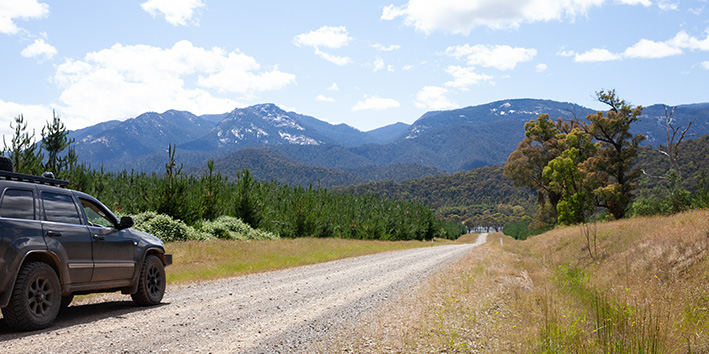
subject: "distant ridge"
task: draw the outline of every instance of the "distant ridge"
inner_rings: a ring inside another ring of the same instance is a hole
[[[329,174],[327,185],[345,184],[372,180],[395,179],[392,170],[403,176],[419,176],[458,171],[504,163],[524,135],[524,124],[545,112],[553,118],[583,118],[594,111],[573,103],[534,99],[509,99],[451,110],[427,112],[412,124],[398,123],[364,132],[344,124],[334,125],[313,117],[286,111],[270,103],[235,109],[226,113],[197,116],[189,112],[172,110],[162,113],[148,112],[122,122],[112,121],[71,132],[79,160],[114,171],[132,170],[162,173],[168,144],[177,144],[179,160],[192,172],[200,171],[208,159],[216,159],[221,165],[235,166],[229,159],[242,161],[240,167],[264,171],[264,177],[295,184],[303,184],[306,179],[293,176],[317,176],[307,170]],[[645,145],[660,145],[665,141],[665,105],[647,106],[632,130],[647,136]],[[678,105],[674,112],[675,125],[685,126],[692,120],[692,132],[699,136],[709,133],[709,103]],[[249,153],[261,158],[248,158]],[[266,169],[266,161],[272,165]]]

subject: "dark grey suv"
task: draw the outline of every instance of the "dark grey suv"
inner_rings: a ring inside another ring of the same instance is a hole
[[[131,296],[135,304],[143,306],[158,304],[162,300],[166,284],[164,267],[172,263],[172,255],[166,254],[163,242],[150,234],[130,229],[134,221],[129,217],[118,218],[98,200],[87,194],[67,189],[68,182],[48,177],[31,176],[0,170],[0,306],[8,326],[17,330],[32,330],[50,326],[61,308],[68,306],[75,294],[120,291]]]

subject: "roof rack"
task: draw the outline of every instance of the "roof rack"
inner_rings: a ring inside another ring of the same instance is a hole
[[[66,188],[69,184],[68,181],[38,176],[24,174],[0,170],[0,178],[11,181],[16,181],[33,183],[42,184]]]

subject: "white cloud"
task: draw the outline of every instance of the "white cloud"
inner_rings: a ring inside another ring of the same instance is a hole
[[[684,50],[701,51],[709,51],[709,31],[706,32],[707,36],[703,39],[691,36],[684,31],[680,31],[671,39],[661,42],[644,39],[640,40],[632,46],[627,48],[623,53],[619,54],[612,53],[605,49],[593,49],[581,54],[575,54],[575,62],[594,62],[620,60],[623,58],[638,58],[655,59],[678,55],[682,54]],[[574,53],[574,51],[558,53],[562,56],[565,53]]]
[[[400,107],[400,103],[394,99],[388,98],[382,98],[375,96],[369,96],[365,95],[363,99],[357,102],[351,109],[352,111],[371,110],[379,111],[394,108]]]
[[[575,0],[561,1],[539,0],[479,0],[475,1],[465,0],[409,0],[406,5],[400,6],[390,5],[382,9],[381,20],[392,20],[399,17],[404,17],[404,23],[428,34],[435,31],[441,31],[450,33],[468,35],[474,28],[482,26],[494,29],[517,28],[523,23],[557,20],[567,17],[572,19],[578,15],[585,15],[589,8],[602,5],[606,0]]]
[[[557,51],[557,55],[563,56],[564,57],[569,57],[574,56],[577,54],[572,50],[565,50],[562,48],[558,53]]]
[[[54,57],[57,53],[56,48],[49,44],[44,41],[44,39],[36,39],[34,42],[23,50],[22,49],[21,55],[28,58],[39,57],[44,57],[44,59],[50,59]]]
[[[674,11],[678,10],[679,6],[678,2],[674,2],[667,0],[661,0],[659,1],[658,2],[658,6],[661,10],[666,11]]]
[[[458,106],[456,103],[452,102],[445,96],[448,92],[448,90],[444,88],[435,86],[425,86],[417,94],[415,103],[415,107],[432,110],[441,110],[454,108]]]
[[[10,123],[14,124],[14,118],[22,114],[27,125],[27,131],[31,134],[34,129],[35,134],[35,138],[38,142],[41,138],[41,130],[48,120],[52,119],[52,107],[41,105],[21,104],[10,102],[6,102],[0,99],[0,134],[5,135],[10,135],[14,134],[10,127]]]
[[[385,64],[382,58],[381,57],[377,57],[374,62],[373,65],[373,72],[376,72],[381,70],[385,68]]]
[[[49,15],[49,4],[39,2],[36,0],[5,0],[0,3],[0,33],[12,35],[18,33],[20,29],[15,22],[16,19],[40,19]]]
[[[706,32],[707,36],[705,39],[701,40],[695,37],[690,36],[690,35],[683,31],[679,32],[676,36],[666,42],[670,44],[679,48],[692,50],[709,51],[709,30]]]
[[[474,72],[474,68],[472,67],[449,66],[446,70],[446,72],[454,77],[454,80],[445,83],[445,86],[463,90],[468,90],[468,87],[479,83],[485,81],[490,81],[494,78],[492,76],[481,74]]]
[[[319,102],[335,102],[335,99],[330,97],[325,96],[321,94],[317,96],[316,96],[315,100]]]
[[[701,65],[704,69],[709,70],[709,61],[705,61],[701,63]]]
[[[218,71],[209,73],[207,76],[200,76],[198,80],[199,85],[203,87],[216,89],[221,93],[239,93],[243,94],[280,89],[290,84],[295,82],[295,75],[279,71],[277,65],[273,67],[270,71],[255,73],[260,67],[253,58],[237,52],[231,52],[225,60],[220,60]]]
[[[387,46],[377,43],[376,43],[372,45],[372,48],[382,51],[392,51],[400,49],[401,47],[400,45],[396,45],[394,44]]]
[[[317,30],[296,36],[292,42],[299,47],[306,46],[315,48],[315,54],[323,59],[340,66],[349,65],[352,61],[349,57],[343,56],[339,56],[324,52],[319,49],[321,47],[335,49],[347,46],[352,40],[344,26],[334,27],[323,26]]]
[[[344,66],[349,64],[353,62],[352,61],[351,58],[344,56],[339,56],[326,53],[316,48],[315,50],[315,54],[323,59],[339,66]]]
[[[539,63],[535,68],[536,71],[539,72],[543,72],[547,70],[548,68],[549,67],[545,64],[543,63]]]
[[[630,5],[641,5],[647,7],[651,6],[652,4],[653,3],[649,0],[621,0],[619,1],[623,4]]]
[[[624,51],[623,56],[631,58],[648,58],[653,59],[682,54],[682,49],[665,42],[658,42],[642,39],[634,45],[628,48]]]
[[[334,48],[340,48],[348,45],[352,39],[349,35],[348,32],[344,26],[334,27],[323,26],[317,30],[296,36],[293,43],[297,46],[307,46],[317,48],[321,47]]]
[[[197,20],[193,18],[198,10],[206,6],[201,0],[149,0],[139,5],[154,18],[161,14],[164,16],[166,21],[174,26],[185,26],[191,23],[199,24]]]
[[[339,87],[338,87],[337,83],[333,82],[331,86],[326,89],[329,91],[339,91]]]
[[[574,61],[577,62],[599,62],[621,60],[622,58],[620,55],[612,53],[605,49],[592,49],[580,54],[575,54]]]
[[[148,111],[163,111],[169,109],[180,109],[198,113],[221,112],[230,110],[240,104],[235,100],[234,93],[241,94],[241,100],[253,98],[258,92],[278,89],[295,82],[295,75],[279,71],[277,67],[264,70],[254,59],[238,51],[227,52],[221,48],[206,49],[193,46],[189,41],[179,41],[171,48],[166,49],[144,45],[126,46],[118,44],[104,50],[89,53],[82,59],[68,59],[57,68],[53,81],[63,90],[59,99],[67,118],[77,120],[73,126],[83,126],[110,119],[123,119]],[[217,93],[225,94],[229,98],[219,97]]]
[[[406,15],[406,11],[405,8],[401,8],[397,7],[392,4],[383,8],[381,18],[379,19],[386,20],[392,20],[400,16]]]
[[[472,46],[466,44],[462,46],[448,47],[445,52],[447,55],[458,58],[465,57],[469,66],[478,65],[485,67],[493,67],[499,70],[513,70],[518,63],[530,61],[535,57],[537,53],[536,49],[513,47],[505,45],[497,45],[493,46],[480,44]]]
[[[381,70],[385,70],[388,72],[394,72],[395,70],[393,65],[386,65],[384,61],[381,57],[377,57],[373,63],[372,62],[373,72],[377,72]]]
[[[414,65],[406,64],[408,65],[404,65],[402,68],[403,71],[407,71],[413,69],[414,67]]]

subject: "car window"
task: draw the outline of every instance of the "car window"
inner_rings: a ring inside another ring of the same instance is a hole
[[[31,190],[15,189],[7,189],[4,194],[0,203],[0,217],[23,219],[34,219],[34,211],[35,213],[33,193]]]
[[[111,218],[103,208],[96,204],[88,200],[84,199],[80,199],[84,212],[87,218],[90,225],[95,226],[99,226],[109,228],[113,228],[115,225]]]
[[[45,214],[45,219],[49,221],[73,224],[81,224],[81,219],[78,211],[70,195],[60,194],[48,192],[43,192],[42,197]]]

